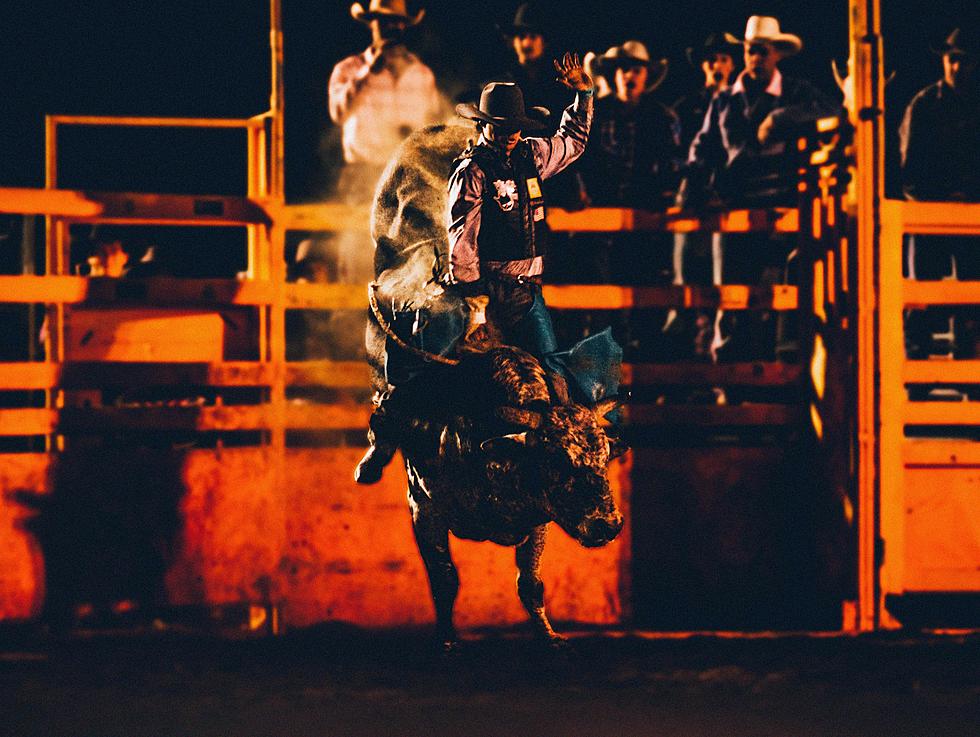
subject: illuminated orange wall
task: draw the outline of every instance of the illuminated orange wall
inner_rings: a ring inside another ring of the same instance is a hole
[[[279,601],[286,626],[304,626],[326,621],[341,621],[369,627],[423,624],[433,620],[426,576],[412,536],[403,471],[394,465],[378,487],[358,487],[349,480],[362,448],[288,451],[286,488],[276,493],[271,489],[269,460],[265,450],[251,448],[216,451],[194,451],[188,455],[182,473],[187,490],[181,501],[182,527],[175,556],[165,577],[171,604]],[[585,550],[552,525],[543,565],[547,600],[553,619],[608,625],[623,620],[629,558],[629,525],[618,539],[604,549]],[[462,581],[456,620],[461,627],[513,624],[526,619],[515,590],[514,551],[491,544],[454,541],[453,550]],[[31,536],[15,525],[27,512],[6,494],[0,506],[0,619],[23,619],[37,614],[43,601],[43,555]],[[45,489],[49,484],[49,455],[5,456],[0,474],[5,489]],[[628,519],[628,497],[623,492],[630,468],[619,460],[609,470],[614,493]]]

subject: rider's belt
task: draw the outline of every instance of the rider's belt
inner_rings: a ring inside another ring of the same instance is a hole
[[[521,284],[531,284],[540,285],[543,283],[541,275],[526,276],[528,275],[515,275],[494,271],[484,271],[484,277],[491,279],[516,283]]]

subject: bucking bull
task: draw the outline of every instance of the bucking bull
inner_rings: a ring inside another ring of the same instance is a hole
[[[366,337],[376,390],[385,391],[391,378],[394,354],[400,352],[398,363],[415,363],[412,382],[416,398],[410,426],[403,431],[401,446],[408,477],[408,495],[416,541],[428,574],[440,639],[448,650],[457,644],[452,612],[460,581],[449,551],[448,535],[516,547],[517,591],[537,636],[553,644],[561,641],[546,616],[539,568],[548,523],[553,521],[585,547],[603,546],[615,538],[624,524],[611,496],[607,475],[607,463],[627,448],[607,435],[599,421],[617,405],[617,398],[605,398],[589,406],[570,400],[565,380],[544,368],[533,356],[515,347],[496,345],[446,358],[454,341],[426,342],[424,324],[437,334],[459,332],[463,310],[456,296],[438,286],[448,252],[445,218],[447,177],[452,163],[474,132],[465,126],[435,126],[413,133],[390,162],[377,189],[372,216],[377,279],[372,288],[372,313]]]

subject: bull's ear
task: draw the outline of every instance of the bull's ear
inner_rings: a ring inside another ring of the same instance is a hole
[[[600,420],[619,406],[625,403],[630,397],[629,393],[620,394],[600,400],[593,408],[593,411]]]
[[[630,450],[630,447],[625,440],[619,437],[607,437],[609,460],[612,460],[621,456]]]
[[[490,438],[482,442],[480,446],[481,450],[490,453],[511,450],[528,446],[534,444],[534,437],[530,432],[526,431],[521,433],[511,434]]]

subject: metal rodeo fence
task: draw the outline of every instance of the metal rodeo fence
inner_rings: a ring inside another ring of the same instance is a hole
[[[44,390],[44,406],[0,410],[0,431],[4,436],[45,438],[45,451],[0,455],[6,488],[59,498],[79,493],[72,487],[110,484],[107,467],[129,468],[128,493],[139,498],[140,474],[171,473],[165,481],[179,490],[170,513],[179,516],[179,529],[166,539],[154,596],[169,606],[245,607],[245,626],[262,628],[340,618],[369,626],[424,622],[430,615],[415,594],[424,583],[404,519],[398,478],[369,495],[354,491],[349,474],[359,450],[349,440],[367,425],[367,369],[358,361],[285,361],[287,309],[365,310],[364,285],[287,283],[284,255],[287,238],[296,231],[319,232],[367,225],[368,213],[331,205],[285,205],[266,164],[270,115],[243,120],[59,117],[48,118],[47,189],[4,191],[3,211],[47,216],[45,274],[0,277],[0,300],[46,306],[46,360],[0,366],[5,390]],[[555,310],[690,307],[800,311],[812,336],[846,289],[846,257],[840,255],[840,188],[844,143],[835,129],[800,143],[802,207],[768,211],[732,211],[701,217],[608,209],[550,215],[555,231],[683,230],[800,232],[807,264],[802,285],[693,287],[547,286],[546,298]],[[57,189],[59,128],[66,126],[239,127],[246,131],[247,197],[82,192]],[[74,276],[68,273],[71,227],[83,223],[245,228],[248,267],[234,279],[114,278]],[[545,575],[562,581],[553,609],[560,619],[611,624],[631,617],[629,534],[606,550],[588,554],[561,543]],[[58,594],[64,583],[51,575],[53,551],[38,547],[21,525],[29,514],[8,498],[8,545],[3,618],[27,618],[80,597]],[[800,425],[809,413],[795,401],[727,406],[632,404],[626,411],[630,426],[744,428]],[[808,376],[795,365],[756,362],[730,365],[634,364],[625,366],[625,382],[637,391],[648,385],[796,386]],[[459,621],[474,624],[520,622],[520,610],[503,589],[464,590]],[[482,570],[504,565],[493,547],[459,543],[460,567]],[[614,487],[626,507],[639,482],[626,461],[612,468]],[[326,390],[326,399],[298,400],[290,393],[304,385]],[[814,424],[822,425],[819,390],[811,409]],[[156,441],[163,453],[132,461]],[[313,435],[317,442],[288,440]]]
[[[405,481],[392,472],[375,489],[357,490],[351,477],[369,415],[367,365],[353,360],[287,360],[288,315],[293,310],[365,313],[365,285],[288,282],[286,254],[298,235],[368,227],[368,212],[339,205],[287,205],[283,183],[282,35],[278,0],[272,0],[272,100],[269,113],[241,120],[51,116],[47,120],[46,189],[0,189],[0,213],[47,218],[42,249],[25,224],[22,274],[0,276],[0,306],[24,312],[21,358],[0,365],[0,619],[72,622],[92,609],[196,612],[206,620],[264,633],[331,620],[367,626],[415,625],[432,620],[425,579],[404,508]],[[883,75],[878,1],[851,2],[851,45],[855,94],[848,123],[833,118],[800,135],[794,155],[798,177],[797,206],[707,213],[652,213],[618,208],[549,213],[552,229],[566,232],[689,231],[796,234],[795,278],[789,284],[696,286],[546,285],[545,298],[554,311],[655,309],[766,310],[797,315],[794,360],[720,364],[644,361],[624,365],[624,382],[635,398],[623,414],[636,451],[610,466],[610,484],[628,523],[619,539],[591,552],[556,534],[542,568],[553,619],[596,625],[631,623],[666,628],[820,627],[868,630],[916,620],[918,602],[935,594],[977,594],[976,542],[976,403],[940,401],[976,392],[976,360],[905,358],[902,314],[909,309],[980,304],[976,283],[903,281],[900,255],[905,234],[980,234],[980,206],[890,202],[883,197]],[[59,190],[62,132],[68,128],[238,130],[244,136],[245,196]],[[221,278],[79,276],[70,272],[72,235],[89,224],[234,232],[242,245],[244,269]],[[456,610],[460,626],[509,625],[525,620],[511,584],[511,551],[490,545],[452,541],[464,582]],[[721,387],[751,400],[708,405],[658,400],[690,387]]]

